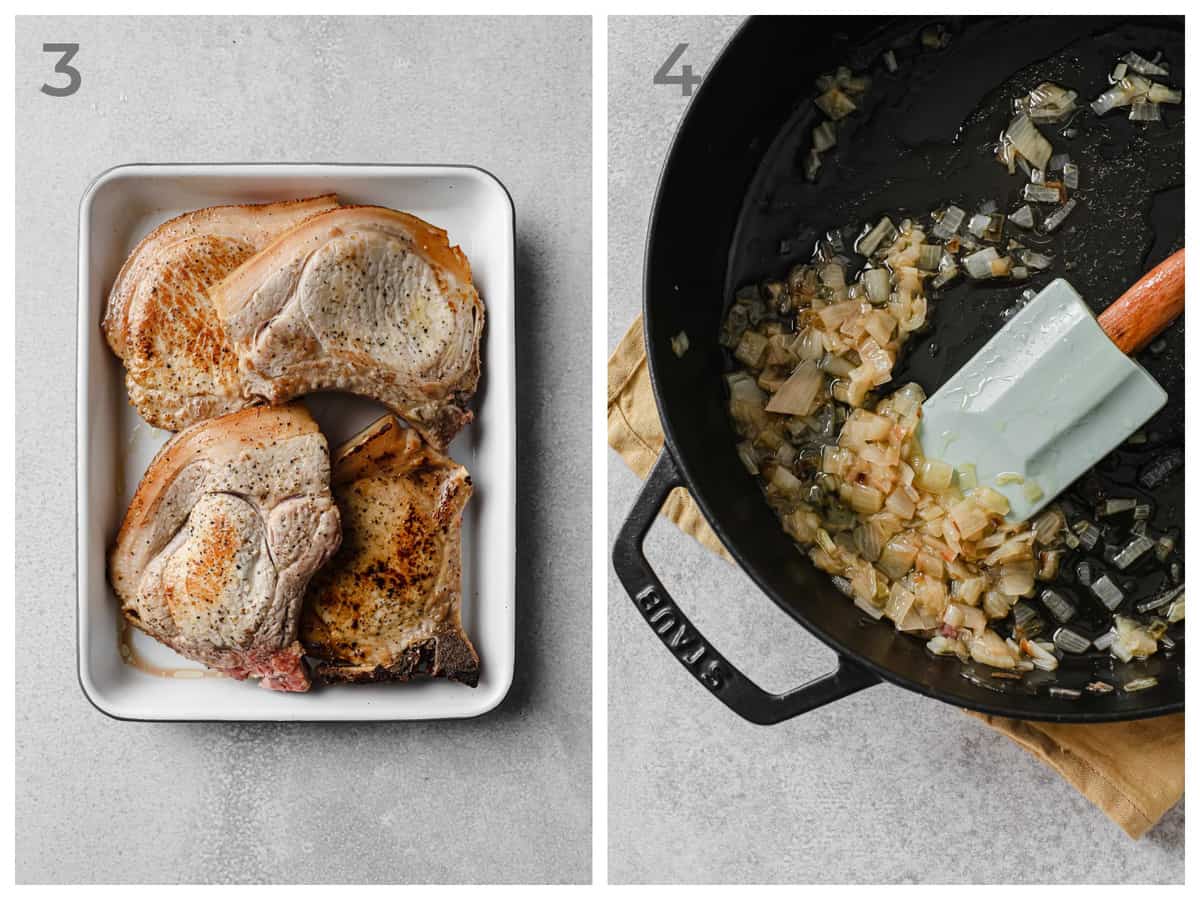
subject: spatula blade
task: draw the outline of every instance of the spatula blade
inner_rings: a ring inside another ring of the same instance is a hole
[[[924,405],[919,437],[926,456],[949,462],[960,473],[973,464],[978,483],[1001,491],[1010,500],[1010,521],[1020,521],[1034,515],[1079,476],[1127,438],[1165,404],[1168,395],[1137,362],[1123,354],[1106,335],[1083,300],[1067,281],[1058,278],[1041,291]]]

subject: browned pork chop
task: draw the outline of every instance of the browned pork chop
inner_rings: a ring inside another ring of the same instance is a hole
[[[263,687],[288,691],[307,691],[309,682],[296,636],[300,610],[310,577],[337,549],[340,537],[339,516],[329,488],[330,465],[327,443],[306,409],[298,405],[243,410],[196,425],[171,438],[151,463],[127,512],[110,559],[110,577],[127,621],[181,654],[238,678],[259,677]]]
[[[468,261],[459,248],[450,246],[446,233],[411,215],[382,207],[342,207],[315,217],[293,228],[209,291],[222,324],[237,354],[246,389],[274,404],[311,391],[338,390],[364,395],[384,403],[441,450],[473,416],[467,407],[479,379],[484,308],[472,282]]]
[[[253,401],[243,392],[235,353],[226,337],[207,294],[209,289],[285,231],[314,215],[337,207],[336,197],[330,195],[302,200],[258,205],[212,207],[184,214],[159,226],[139,243],[123,265],[110,292],[102,327],[109,344],[126,365],[126,383],[131,402],[146,421],[160,429],[177,430],[211,417],[243,408]]]
[[[480,659],[461,625],[461,526],[463,510],[472,492],[467,470],[432,448],[391,416],[384,416],[336,451],[333,466],[333,490],[342,515],[343,543],[337,554],[311,581],[301,620],[300,640],[316,661],[316,677],[329,682],[407,680],[416,676],[445,677],[476,686]]]

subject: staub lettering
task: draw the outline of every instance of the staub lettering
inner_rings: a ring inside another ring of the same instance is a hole
[[[687,666],[694,671],[696,677],[712,691],[719,691],[725,685],[725,671],[719,660],[710,657],[709,649],[698,633],[690,626],[680,611],[672,604],[668,602],[653,588],[647,588],[636,597],[637,603],[651,627],[669,649]]]
[[[702,683],[715,692],[721,689],[725,684],[724,670],[719,661],[715,660],[708,660],[708,663],[700,673],[699,677]]]

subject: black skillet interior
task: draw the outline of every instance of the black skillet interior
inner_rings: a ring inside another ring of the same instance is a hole
[[[966,678],[958,661],[932,658],[919,641],[895,633],[889,624],[864,621],[784,535],[755,485],[737,462],[721,378],[729,362],[715,340],[720,321],[738,286],[781,275],[795,262],[807,260],[819,235],[834,227],[859,226],[886,213],[920,215],[952,201],[969,210],[988,198],[1011,210],[1021,183],[991,159],[987,146],[1004,126],[1012,97],[1047,79],[1077,89],[1083,104],[1107,87],[1106,76],[1118,56],[1130,49],[1165,53],[1174,83],[1183,85],[1183,20],[1022,17],[877,20],[865,17],[750,19],[710,70],[681,127],[662,177],[647,251],[645,314],[651,371],[670,450],[707,517],[739,562],[776,603],[837,650],[896,683],[958,705],[1012,717],[1083,721],[1142,717],[1183,709],[1182,652],[1150,660],[1158,688],[1062,701],[1025,685],[998,692]],[[1081,115],[1079,137],[1054,142],[1081,166],[1080,207],[1047,248],[1060,264],[1028,285],[1036,289],[1063,274],[1099,310],[1147,269],[1183,244],[1183,108],[1175,107],[1150,129],[1119,119],[1094,128]],[[934,308],[932,330],[912,342],[893,383],[916,380],[931,393],[1000,327],[1023,287],[997,283],[948,290]],[[1119,451],[1076,487],[1081,502],[1105,493],[1129,497],[1129,482],[1144,462],[1183,444],[1183,325],[1181,320],[1165,334],[1165,349],[1138,357],[1170,394],[1170,403],[1147,426],[1149,445]],[[839,150],[814,185],[802,179],[799,162],[817,118],[810,101],[814,77],[841,64],[870,71],[875,80],[866,108],[839,134]],[[1179,475],[1153,494],[1156,529],[1182,529],[1184,480]],[[914,36],[933,21],[945,25],[952,41],[940,51],[914,46]],[[670,350],[670,337],[686,330],[693,349],[680,360]],[[877,59],[894,46],[901,71],[885,75]],[[1158,588],[1162,577],[1140,580],[1133,602]]]

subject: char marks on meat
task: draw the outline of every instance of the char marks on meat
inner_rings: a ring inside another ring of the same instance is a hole
[[[334,682],[405,681],[417,676],[450,678],[475,687],[478,681],[479,658],[461,624],[461,531],[463,511],[472,491],[467,470],[437,451],[391,416],[384,416],[336,451],[333,466],[333,490],[342,515],[343,541],[339,552],[311,581],[302,616],[300,638],[308,653],[316,658],[315,674],[319,680]]]
[[[186,213],[161,225],[140,242],[121,269],[111,289],[103,322],[106,339],[127,367],[126,381],[130,400],[143,418],[155,427],[176,431],[208,418],[243,408],[251,402],[243,393],[235,354],[213,309],[208,290],[284,232],[313,215],[338,207],[336,198],[330,195],[302,200],[256,205],[213,207]]]
[[[264,688],[301,692],[310,686],[296,632],[305,590],[313,573],[331,557],[340,541],[339,514],[329,489],[330,465],[327,443],[303,405],[243,410],[196,425],[171,438],[151,463],[127,512],[110,559],[110,577],[127,621],[178,652],[236,678],[259,677]]]

